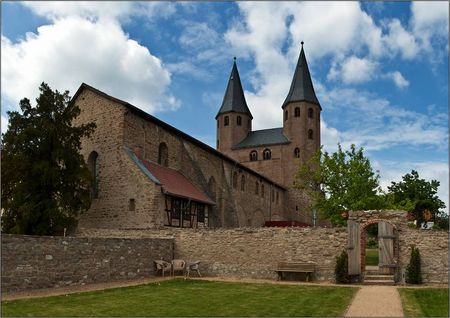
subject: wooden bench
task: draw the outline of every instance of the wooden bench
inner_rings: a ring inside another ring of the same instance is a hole
[[[278,268],[274,270],[278,273],[278,280],[282,280],[282,273],[284,272],[301,273],[306,273],[306,281],[309,281],[310,275],[314,273],[315,273],[315,268],[316,264],[312,263],[294,262],[279,262],[277,267]]]

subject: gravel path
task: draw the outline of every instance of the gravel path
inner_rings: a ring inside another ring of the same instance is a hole
[[[403,317],[403,311],[399,294],[396,287],[392,286],[362,286],[360,290],[358,291],[347,312],[345,317]]]

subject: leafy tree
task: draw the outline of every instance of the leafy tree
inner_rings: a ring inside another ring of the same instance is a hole
[[[388,187],[388,193],[391,197],[392,203],[398,207],[402,207],[406,210],[413,213],[414,218],[417,220],[417,225],[419,228],[424,221],[423,212],[428,209],[433,215],[434,219],[442,214],[441,209],[445,208],[445,203],[438,197],[437,192],[440,182],[436,180],[427,181],[420,178],[418,172],[413,169],[411,172],[403,176],[401,182],[391,182],[391,186]]]
[[[3,213],[1,218],[3,231],[7,233],[45,235],[51,235],[59,233],[65,228],[70,228],[76,225],[76,216],[89,208],[90,204],[90,173],[82,156],[79,152],[81,146],[80,139],[89,136],[96,127],[93,123],[77,126],[72,126],[72,122],[80,113],[79,108],[70,102],[69,92],[60,93],[52,90],[47,84],[43,83],[39,87],[40,95],[36,100],[36,107],[31,106],[29,99],[25,98],[20,101],[21,113],[14,111],[8,112],[9,123],[7,132],[2,135],[1,194]]]
[[[379,181],[379,175],[373,171],[369,159],[364,156],[363,152],[363,148],[356,149],[355,145],[351,145],[350,150],[344,152],[339,143],[337,152],[330,154],[321,150],[308,162],[300,167],[296,177],[295,187],[303,190],[307,192],[312,200],[312,207],[318,209],[324,217],[328,219],[334,224],[343,224],[344,220],[341,215],[343,210],[352,210],[375,209],[384,208],[384,202],[378,194],[380,192]]]

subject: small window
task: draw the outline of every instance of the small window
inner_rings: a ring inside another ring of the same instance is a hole
[[[241,116],[237,116],[237,125],[240,126],[242,125],[242,120]]]
[[[308,131],[308,139],[313,139],[313,131],[314,130],[310,129]]]
[[[298,147],[294,149],[294,157],[296,158],[300,158],[300,150]]]
[[[158,164],[159,164],[163,166],[168,167],[168,149],[167,145],[163,142],[159,145],[158,162]]]
[[[284,120],[286,121],[288,118],[288,113],[287,109],[284,113]]]
[[[135,199],[129,199],[129,211],[135,211]]]
[[[269,149],[265,149],[263,152],[263,160],[270,160],[271,158],[271,151]]]
[[[92,151],[94,152],[91,152],[88,158],[88,169],[90,170],[92,178],[91,179],[91,192],[90,194],[92,199],[94,199],[98,198],[98,154],[96,151]]]
[[[255,194],[258,195],[259,195],[259,183],[257,180],[255,183]]]
[[[294,113],[295,117],[300,117],[300,108],[298,107],[296,107],[294,112],[296,113]]]
[[[241,180],[241,191],[245,191],[245,177],[246,176],[242,175]]]
[[[236,189],[237,187],[237,182],[238,176],[237,172],[234,172],[233,175],[233,181],[232,179],[233,188]]]
[[[229,116],[225,116],[224,121],[224,126],[228,126],[229,124]]]
[[[261,187],[261,197],[264,198],[265,194],[264,184],[262,184]]]
[[[255,151],[251,151],[250,154],[250,161],[256,161],[258,160],[258,156],[257,151],[253,150]]]
[[[310,108],[308,110],[308,116],[309,118],[313,118],[313,110],[314,109]]]

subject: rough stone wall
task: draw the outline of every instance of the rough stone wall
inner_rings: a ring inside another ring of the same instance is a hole
[[[175,241],[174,257],[192,261],[198,260],[202,262],[200,266],[201,273],[208,276],[264,278],[276,278],[275,270],[279,261],[289,261],[312,262],[317,264],[316,280],[333,280],[334,275],[335,257],[345,249],[347,244],[347,233],[345,228],[241,228],[239,229],[167,229],[143,231],[87,230],[78,234],[85,236],[116,237],[173,237]]]
[[[285,190],[269,182],[257,174],[238,166],[231,161],[226,160],[200,147],[179,135],[152,122],[143,119],[130,111],[125,117],[124,145],[131,149],[142,148],[144,157],[148,160],[157,162],[160,143],[165,143],[168,149],[168,167],[179,171],[201,190],[209,195],[216,203],[210,216],[210,227],[227,227],[260,226],[270,219],[282,218],[285,210]],[[166,213],[161,205],[156,213],[154,226],[162,226],[166,224]],[[236,172],[237,178],[237,186],[233,187],[233,176]],[[256,195],[256,180],[260,183],[260,192]],[[244,188],[241,188],[242,176],[245,180]],[[261,191],[262,185],[264,185],[264,198]],[[271,198],[272,188],[275,196]],[[216,184],[212,189],[211,184]],[[160,199],[163,194],[159,194]]]
[[[2,234],[1,239],[2,256],[1,261],[1,287],[3,293],[25,290],[103,282],[143,277],[148,277],[154,275],[154,270],[153,260],[160,259],[171,259],[173,255],[173,239],[148,238],[143,239],[109,238],[55,237],[8,235]]]
[[[83,139],[81,152],[87,161],[90,153],[95,150],[98,154],[98,173],[98,198],[93,199],[90,209],[79,218],[79,227],[103,227],[107,228],[130,227],[148,227],[153,225],[155,216],[153,212],[158,209],[159,202],[154,199],[156,194],[160,195],[160,187],[151,182],[144,174],[132,161],[126,153],[123,146],[124,132],[124,117],[127,111],[125,107],[98,94],[86,88],[75,100],[81,112],[74,124],[94,122],[97,126],[91,137]],[[130,199],[135,199],[135,209],[130,211]]]

